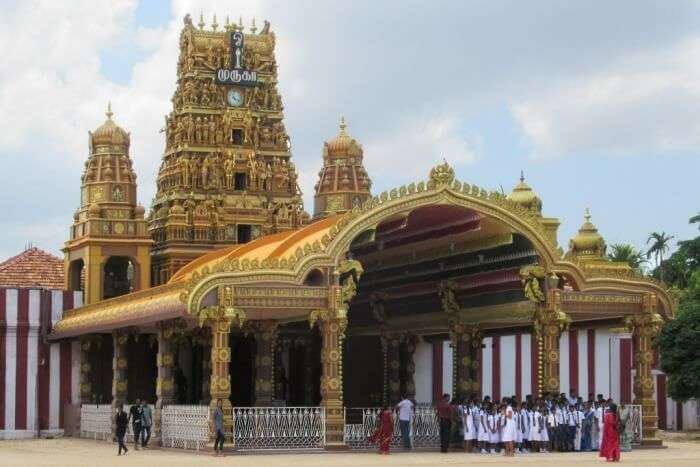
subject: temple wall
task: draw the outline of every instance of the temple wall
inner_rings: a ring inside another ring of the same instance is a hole
[[[417,402],[421,404],[427,404],[431,403],[433,398],[432,389],[432,370],[433,348],[432,344],[421,339],[418,342],[414,356],[414,362],[416,370],[414,376],[414,380],[416,388],[416,393],[415,397]]]
[[[55,435],[63,433],[63,405],[78,402],[78,390],[74,355],[78,349],[70,342],[45,344],[42,334],[62,317],[63,311],[82,305],[82,292],[30,289],[0,289],[0,439],[28,438],[43,435]]]

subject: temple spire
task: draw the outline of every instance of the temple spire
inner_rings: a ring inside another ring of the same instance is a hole
[[[524,174],[524,170],[521,169],[520,180],[520,182],[524,182],[525,180]]]
[[[590,222],[591,217],[590,213],[590,209],[588,208],[589,207],[585,208],[584,218],[587,223]]]
[[[340,125],[339,124],[340,130],[340,135],[347,136],[347,134],[346,130],[347,126],[344,116],[341,116]]]
[[[111,101],[108,101],[108,103],[107,110],[105,114],[109,120],[111,120],[113,115],[113,113],[111,107]]]

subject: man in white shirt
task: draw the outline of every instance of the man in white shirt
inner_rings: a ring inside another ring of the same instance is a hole
[[[410,426],[411,417],[414,407],[414,403],[406,397],[404,395],[396,407],[399,413],[399,423],[402,439],[404,449],[411,449]]]

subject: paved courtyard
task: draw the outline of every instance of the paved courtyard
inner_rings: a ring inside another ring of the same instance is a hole
[[[386,457],[371,453],[277,454],[271,455],[240,455],[232,454],[224,458],[214,458],[208,453],[198,453],[189,451],[156,449],[144,451],[130,451],[127,456],[116,457],[116,447],[109,443],[74,439],[0,441],[0,464],[4,467],[49,466],[91,466],[106,467],[127,465],[148,467],[161,466],[171,467],[196,465],[201,466],[227,465],[236,466],[272,467],[276,466],[297,467],[329,466],[333,467],[402,466],[483,465],[539,465],[561,466],[566,464],[574,466],[600,465],[605,462],[593,453],[559,454],[532,454],[506,459],[499,455],[467,455],[459,453],[442,454],[429,452],[396,453]],[[668,449],[656,450],[640,450],[623,454],[623,462],[637,465],[660,466],[700,466],[700,443],[672,442],[667,444]]]

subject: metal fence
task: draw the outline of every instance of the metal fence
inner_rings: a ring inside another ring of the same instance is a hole
[[[375,448],[373,444],[368,441],[368,437],[372,435],[378,427],[380,415],[382,408],[345,408],[345,428],[344,439],[347,446],[351,449],[363,450]],[[439,448],[439,422],[436,409],[432,407],[419,407],[415,408],[411,418],[410,434],[413,447],[428,448]],[[398,411],[393,411],[393,432],[391,444],[391,448],[397,448],[401,446],[401,437],[398,418]]]
[[[643,438],[642,405],[627,405],[631,412],[629,422],[632,427],[632,445],[640,445]]]
[[[201,449],[209,442],[209,423],[210,411],[208,406],[192,405],[169,405],[162,408],[161,416],[161,438],[163,446],[170,447],[175,447],[185,449]]]
[[[325,447],[325,409],[321,407],[252,407],[248,408],[233,408],[233,444],[236,449],[245,450],[294,449],[321,449]]]
[[[112,409],[110,404],[105,405],[83,404],[80,411],[80,437],[104,440],[112,440]]]

